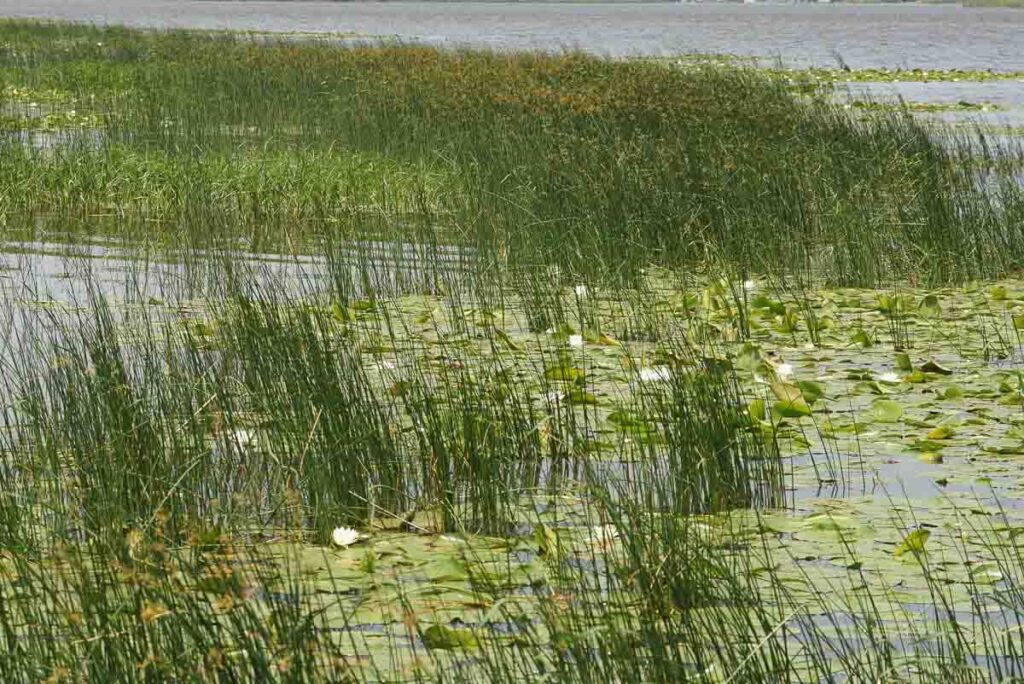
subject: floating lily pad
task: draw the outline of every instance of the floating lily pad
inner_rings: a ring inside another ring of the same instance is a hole
[[[943,375],[951,375],[953,371],[945,367],[933,360],[929,360],[922,364],[919,368],[922,372],[929,373],[933,373]]]
[[[903,406],[898,402],[892,400],[880,399],[876,399],[871,406],[871,417],[873,421],[883,423],[895,423],[899,422],[903,415]]]
[[[422,632],[421,639],[423,643],[428,649],[437,650],[473,649],[478,647],[478,642],[473,632],[467,629],[455,629],[442,625],[432,625]]]
[[[572,366],[559,366],[550,368],[545,371],[545,378],[552,381],[569,382],[576,382],[581,380],[587,375],[584,369]]]
[[[898,558],[908,553],[916,555],[924,552],[925,546],[932,533],[926,529],[920,528],[908,534],[894,551],[894,556]]]

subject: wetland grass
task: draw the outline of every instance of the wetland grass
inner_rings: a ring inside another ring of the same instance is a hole
[[[1020,188],[997,201],[961,168],[961,153],[939,145],[924,126],[896,112],[855,121],[830,105],[794,96],[787,86],[749,69],[714,66],[682,70],[642,61],[609,62],[578,54],[554,56],[435,50],[390,44],[343,47],[305,42],[254,42],[243,37],[181,33],[127,33],[123,30],[9,23],[0,71],[11,84],[5,101],[101,118],[79,144],[34,147],[12,137],[2,148],[0,200],[8,226],[32,230],[44,223],[93,225],[98,214],[142,234],[191,232],[225,239],[245,237],[250,245],[287,243],[360,225],[386,235],[414,223],[446,243],[474,246],[478,254],[525,264],[538,261],[603,278],[632,278],[640,265],[708,266],[711,256],[747,270],[807,269],[836,282],[873,284],[896,275],[943,281],[997,275],[1020,266]],[[38,116],[19,117],[28,132]]]
[[[1020,517],[1015,459],[1024,451],[1019,333],[1024,317],[1024,285],[1010,277],[1024,256],[1024,202],[1013,176],[1021,157],[927,127],[899,111],[848,113],[759,70],[711,63],[681,70],[649,61],[612,62],[578,54],[511,54],[28,23],[0,23],[0,220],[12,266],[0,282],[6,329],[0,354],[0,679],[7,681],[394,681],[705,682],[994,681],[1022,677]],[[909,479],[903,499],[886,495],[887,470]],[[355,527],[361,536],[334,545],[332,529]],[[17,264],[41,262],[44,280]]]

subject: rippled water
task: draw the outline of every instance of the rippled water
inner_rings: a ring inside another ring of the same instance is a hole
[[[877,102],[895,102],[902,100],[912,103],[924,103],[953,106],[959,103],[969,103],[984,107],[984,109],[950,110],[927,113],[927,118],[948,123],[981,124],[992,129],[1003,127],[1019,128],[1024,126],[1024,81],[951,82],[947,81],[929,82],[853,83],[842,86],[836,91],[839,102],[851,100],[871,100]]]
[[[165,254],[150,254],[136,245],[76,243],[71,236],[64,242],[34,242],[0,241],[0,304],[51,302],[87,305],[92,292],[117,300],[142,301],[149,299],[185,301],[217,295],[225,285],[222,271],[226,262],[230,260],[236,278],[256,284],[271,285],[282,295],[297,297],[340,288],[354,296],[364,296],[367,285],[376,291],[395,294],[433,292],[445,277],[461,278],[472,262],[472,253],[457,248],[393,242],[353,242],[327,259],[315,256],[258,254],[243,249],[185,255],[178,261]]]
[[[325,33],[338,32],[391,36],[440,44],[469,44],[503,48],[577,48],[613,55],[713,52],[778,57],[793,65],[834,65],[836,52],[852,67],[878,66],[1024,70],[1024,11],[920,5],[717,4],[641,3],[594,4],[442,2],[241,2],[154,0],[0,0],[0,15],[167,28],[176,27]]]

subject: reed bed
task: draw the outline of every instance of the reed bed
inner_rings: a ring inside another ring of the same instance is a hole
[[[1020,185],[993,177],[994,188],[979,188],[978,175],[1006,161],[1005,154],[979,151],[953,139],[942,145],[933,132],[898,112],[856,120],[824,102],[798,97],[788,85],[749,69],[710,65],[679,69],[642,61],[609,62],[580,54],[549,55],[446,51],[403,45],[255,41],[242,37],[15,23],[6,25],[0,72],[16,82],[2,91],[17,127],[29,134],[51,114],[84,118],[74,145],[23,145],[19,135],[3,147],[0,209],[10,227],[37,228],[48,223],[94,232],[111,223],[144,235],[188,233],[278,246],[324,233],[421,231],[513,263],[552,263],[581,273],[630,279],[641,266],[695,267],[724,262],[740,271],[807,270],[835,282],[872,285],[894,276],[941,282],[1006,274],[1020,265]]]
[[[506,54],[412,46],[10,22],[0,24],[0,219],[5,240],[0,329],[0,678],[6,681],[419,681],[682,682],[1010,681],[1024,676],[1019,518],[1012,458],[1021,451],[1020,329],[1024,326],[1024,287],[1013,277],[1022,255],[1021,152],[922,125],[903,111],[851,115],[763,71],[711,63],[677,68],[649,61],[608,61],[580,54]],[[949,487],[942,501],[884,490],[883,467],[940,467],[907,474]],[[988,480],[989,494],[958,489],[967,478]]]

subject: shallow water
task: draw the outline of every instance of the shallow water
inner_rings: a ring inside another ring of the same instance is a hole
[[[1008,127],[1017,128],[1024,126],[1024,81],[1001,81],[974,82],[964,81],[959,82],[947,81],[922,82],[856,83],[845,84],[838,89],[840,102],[849,99],[894,102],[901,100],[911,103],[923,103],[954,106],[961,102],[984,106],[985,110],[973,109],[960,109],[922,113],[927,118],[947,123],[962,124],[978,124],[995,129]]]
[[[413,244],[374,242],[351,243],[330,260],[318,256],[265,254],[239,249],[202,253],[177,262],[163,250],[149,254],[144,247],[97,242],[77,243],[69,236],[66,242],[40,242],[0,241],[0,299],[24,302],[59,302],[72,306],[87,305],[91,291],[116,301],[146,301],[152,299],[178,303],[218,295],[224,286],[222,266],[229,260],[237,276],[258,283],[272,282],[286,297],[297,298],[341,287],[354,296],[364,295],[368,285],[380,292],[397,293],[431,291],[445,275],[461,273],[472,261],[467,253],[452,247],[429,247]],[[423,264],[443,264],[443,269],[432,271]]]
[[[837,53],[853,68],[873,66],[1024,70],[1024,51],[1019,48],[1024,29],[1024,11],[920,5],[717,4],[645,3],[573,4],[569,3],[393,2],[376,3],[292,2],[242,2],[151,0],[0,0],[0,16],[28,17],[163,28],[189,28],[322,33],[353,33],[371,36],[390,36],[445,45],[467,44],[497,48],[577,48],[608,55],[649,55],[716,52],[781,58],[792,65],[835,65]]]

